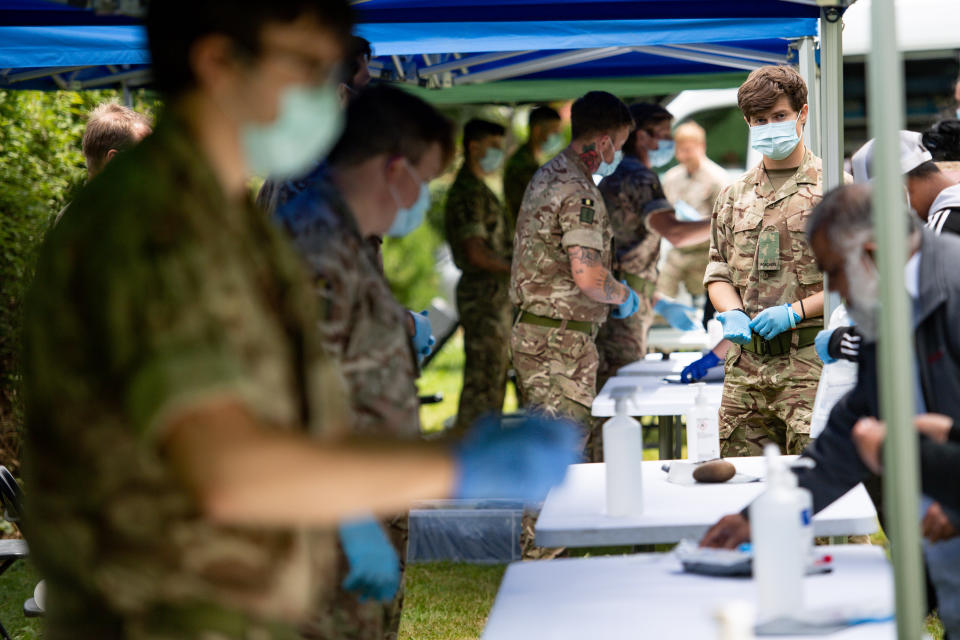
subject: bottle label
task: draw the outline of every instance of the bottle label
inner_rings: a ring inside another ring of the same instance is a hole
[[[803,509],[801,512],[801,520],[802,526],[810,526],[812,519],[812,517],[810,509]]]

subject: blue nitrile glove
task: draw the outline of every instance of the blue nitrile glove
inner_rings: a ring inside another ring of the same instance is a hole
[[[426,310],[417,313],[412,311],[408,311],[413,319],[415,327],[415,334],[413,337],[413,344],[419,360],[421,360],[431,353],[432,349],[436,342],[435,338],[432,334],[432,327],[428,315],[428,311]]]
[[[728,340],[741,345],[749,343],[752,339],[752,333],[750,325],[750,319],[744,311],[740,309],[734,309],[716,315],[723,327],[723,337]]]
[[[701,324],[695,320],[696,309],[687,305],[682,304],[662,297],[654,306],[654,311],[664,317],[670,324],[674,328],[683,331],[691,331],[700,328]]]
[[[796,323],[800,321],[800,316],[793,310],[789,304],[785,304],[765,309],[756,316],[750,323],[750,328],[764,338],[768,340],[794,327]],[[791,323],[791,315],[794,319]]]
[[[493,498],[514,499],[530,504],[541,502],[550,488],[561,482],[569,465],[580,462],[582,431],[574,422],[537,415],[527,415],[517,427],[501,427],[499,418],[491,415],[480,419],[455,447],[456,480],[453,497],[463,499]]]
[[[396,593],[400,583],[400,566],[397,553],[379,523],[370,517],[339,524],[340,542],[349,564],[349,572],[342,584],[343,589],[357,593],[361,602],[369,600],[390,601]]]
[[[705,218],[693,206],[682,200],[678,200],[674,204],[675,217],[680,221],[687,222],[694,222],[701,221]]]
[[[611,317],[618,319],[622,319],[632,316],[639,309],[639,298],[636,292],[627,284],[626,280],[621,280],[621,283],[627,288],[629,293],[627,299],[610,313]]]
[[[835,362],[838,360],[829,354],[829,348],[830,340],[835,330],[825,329],[818,333],[815,339],[815,349],[818,356],[824,364],[830,364]]]
[[[708,370],[718,365],[721,361],[719,357],[712,351],[709,351],[696,361],[684,367],[681,373],[681,381],[685,383],[694,382],[706,376]]]

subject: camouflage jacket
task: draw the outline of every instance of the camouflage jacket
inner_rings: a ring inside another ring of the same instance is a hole
[[[710,261],[705,273],[704,284],[727,282],[736,288],[750,317],[769,307],[790,303],[823,290],[823,279],[805,235],[808,216],[822,197],[822,181],[821,160],[807,149],[797,172],[775,192],[761,163],[721,191],[714,208],[711,226]],[[761,255],[761,236],[771,239],[769,254]],[[822,318],[804,320],[799,326],[822,325]]]
[[[167,427],[186,411],[225,399],[240,402],[263,426],[283,431],[306,431],[316,437],[336,436],[346,421],[343,377],[317,341],[315,305],[302,264],[285,239],[251,203],[229,201],[184,125],[171,113],[148,139],[107,166],[73,201],[70,213],[49,234],[40,253],[36,276],[26,302],[24,341],[28,514],[31,555],[49,587],[48,638],[52,640],[115,637],[152,638],[164,635],[155,625],[177,623],[176,637],[193,638],[218,631],[223,638],[282,637],[270,621],[301,619],[330,585],[336,554],[335,533],[218,525],[202,517],[196,499],[162,451]]]
[[[509,240],[512,244],[515,233],[517,217],[522,203],[525,190],[540,166],[529,143],[521,146],[509,159],[504,169],[503,182],[504,195],[508,217],[508,227],[507,231]]]
[[[655,211],[671,208],[662,190],[658,176],[635,156],[625,156],[613,174],[603,179],[599,186],[604,199],[614,234],[614,269],[640,277],[651,282],[656,282],[658,273],[657,264],[659,258],[661,236],[647,225],[649,214]]]
[[[581,292],[573,279],[567,249],[573,246],[586,247],[600,251],[603,266],[609,269],[611,265],[612,230],[603,199],[589,172],[572,148],[568,147],[537,171],[525,194],[518,219],[511,275],[510,296],[513,304],[532,313],[553,318],[601,323],[606,320],[611,305],[594,301]]]
[[[309,188],[279,208],[274,218],[290,235],[313,275],[323,317],[318,327],[325,349],[340,365],[348,385],[356,432],[370,434],[388,434],[415,437],[420,435],[418,392],[415,384],[417,367],[407,328],[407,313],[395,299],[377,263],[377,256],[367,240],[363,238],[351,211],[327,176],[321,174]]]
[[[507,227],[506,214],[502,205],[497,197],[482,180],[476,177],[465,164],[460,170],[448,192],[445,207],[445,232],[456,266],[463,272],[464,276],[488,278],[492,275],[475,267],[467,260],[464,242],[470,238],[477,237],[485,241],[492,251],[509,261],[511,254],[511,244],[507,237]]]

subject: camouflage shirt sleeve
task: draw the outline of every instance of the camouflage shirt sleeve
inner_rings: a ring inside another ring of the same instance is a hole
[[[602,226],[606,224],[604,204],[598,201],[596,194],[584,190],[573,194],[562,201],[558,215],[558,220],[562,235],[562,246],[566,249],[572,246],[580,246],[602,251],[609,248],[604,246]]]
[[[714,205],[711,223],[709,261],[705,272],[704,281],[705,286],[715,282],[724,282],[733,285],[730,268],[727,262],[732,240],[731,236],[732,232],[729,226],[734,204],[731,195],[731,189],[728,185],[720,192]]]
[[[446,215],[452,237],[448,238],[449,241],[461,243],[470,238],[477,237],[486,240],[489,235],[482,218],[481,198],[482,193],[471,185],[458,179],[450,188],[446,205]]]

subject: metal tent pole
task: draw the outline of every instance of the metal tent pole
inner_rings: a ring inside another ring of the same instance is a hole
[[[816,59],[816,49],[813,37],[806,37],[798,40],[798,60],[799,72],[807,83],[808,91],[809,114],[804,134],[806,143],[814,154],[822,157],[821,140],[821,120],[820,81]]]
[[[912,349],[912,325],[904,283],[904,269],[907,247],[905,201],[899,159],[899,134],[904,116],[902,59],[897,47],[894,0],[873,0],[871,23],[872,46],[868,57],[868,83],[870,134],[875,138],[873,210],[881,307],[879,327],[878,362],[881,417],[887,422],[887,434],[884,449],[884,500],[894,569],[898,639],[913,640],[921,635],[925,611],[925,585],[918,520],[919,472],[917,435],[913,426],[915,408],[914,385],[902,381],[913,381],[916,374]]]
[[[839,6],[821,7],[820,30],[820,100],[821,136],[819,140],[822,152],[823,170],[822,176],[824,193],[843,184],[843,161],[844,139],[843,116],[843,91],[842,14]],[[826,326],[834,308],[840,304],[839,296],[827,292],[825,279],[824,320]]]

